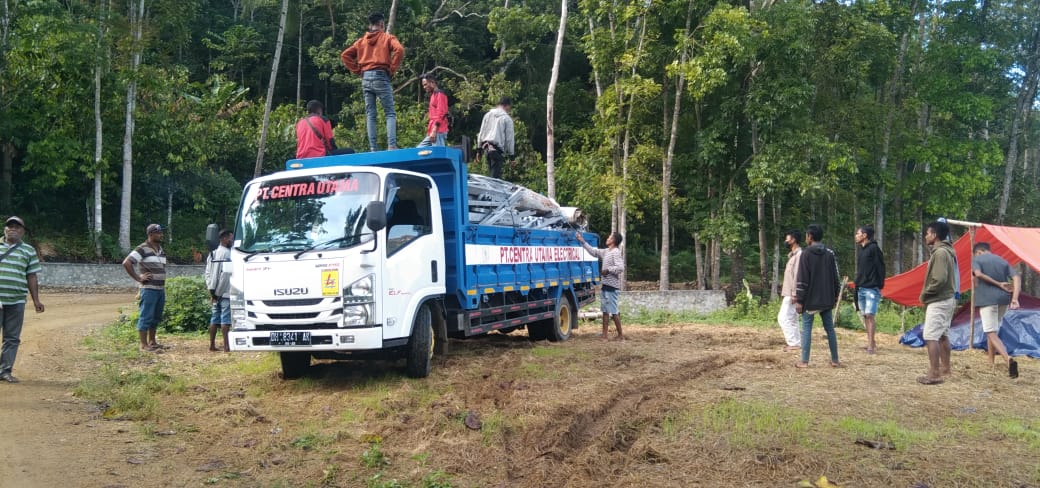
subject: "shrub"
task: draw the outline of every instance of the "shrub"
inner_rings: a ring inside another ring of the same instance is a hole
[[[159,324],[159,328],[166,333],[199,331],[208,329],[211,308],[209,294],[202,276],[192,276],[190,277],[175,277],[166,280],[166,298],[162,320]],[[140,311],[134,308],[133,312],[123,317],[123,323],[132,326],[136,326]]]

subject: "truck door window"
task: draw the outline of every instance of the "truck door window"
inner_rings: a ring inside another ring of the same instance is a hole
[[[387,197],[389,201],[387,214],[387,254],[392,255],[413,241],[424,235],[432,234],[432,223],[430,205],[430,184],[428,180],[408,175],[395,174],[388,177],[387,186]]]

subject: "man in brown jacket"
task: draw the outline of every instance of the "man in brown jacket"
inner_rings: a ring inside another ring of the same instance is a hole
[[[925,281],[919,298],[925,307],[925,316],[923,326],[923,334],[929,358],[929,367],[928,374],[917,379],[919,383],[926,385],[934,385],[943,383],[944,379],[952,374],[950,365],[951,349],[948,334],[956,307],[957,277],[958,270],[955,251],[947,240],[949,236],[948,223],[937,220],[927,225],[924,238],[925,242],[931,249]]]
[[[390,81],[402,62],[405,50],[397,38],[385,31],[384,16],[380,13],[374,13],[369,16],[369,25],[367,33],[341,53],[340,59],[348,70],[362,77],[362,87],[366,110],[367,133],[371,152],[377,150],[377,116],[376,99],[378,98],[385,112],[388,149],[397,149],[396,130],[396,113],[394,107],[393,90]]]

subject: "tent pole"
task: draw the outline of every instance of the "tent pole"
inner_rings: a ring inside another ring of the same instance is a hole
[[[906,306],[901,306],[900,319],[901,323],[900,332],[901,334],[905,333],[905,318]]]
[[[975,282],[972,262],[969,260],[969,268],[970,272],[969,276],[971,292],[969,317],[970,323],[970,332],[968,348],[969,353],[974,347],[975,315]],[[970,245],[969,252],[973,260],[973,251],[975,243],[975,227],[971,226],[969,227]]]

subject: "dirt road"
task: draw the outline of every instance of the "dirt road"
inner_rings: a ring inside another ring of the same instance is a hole
[[[895,336],[882,336],[877,357],[862,352],[863,332],[838,330],[843,369],[827,368],[825,340],[816,332],[811,369],[794,369],[795,354],[781,352],[782,337],[778,329],[680,323],[626,328],[627,342],[601,342],[597,325],[585,323],[567,343],[530,342],[522,331],[453,342],[451,355],[436,358],[432,375],[419,381],[405,378],[401,362],[320,362],[305,379],[282,382],[274,354],[211,353],[201,335],[160,337],[171,348],[159,355],[101,356],[81,344],[84,335],[115,318],[131,295],[44,294],[47,313],[28,315],[15,373],[24,382],[0,387],[0,487],[232,486],[237,487],[562,487],[789,486],[825,475],[840,486],[1040,486],[1040,423],[1036,415],[1040,377],[1035,361],[1022,360],[1022,377],[1013,381],[978,353],[954,353],[954,377],[941,386],[922,387],[913,380],[927,362],[924,352],[899,346]],[[147,394],[156,407],[133,420],[103,420],[94,403],[72,395],[78,379],[96,377],[90,368],[107,367],[109,361],[126,384],[149,380]]]
[[[13,373],[23,382],[19,384],[0,383],[0,454],[0,483],[6,487],[45,487],[68,486],[71,479],[87,482],[87,486],[102,486],[97,484],[105,475],[107,460],[117,452],[113,447],[124,443],[130,432],[124,423],[99,421],[89,402],[73,397],[73,389],[88,367],[81,341],[92,330],[115,319],[119,313],[119,307],[133,302],[133,294],[51,294],[44,291],[40,296],[47,309],[41,315],[27,309],[18,356]]]

